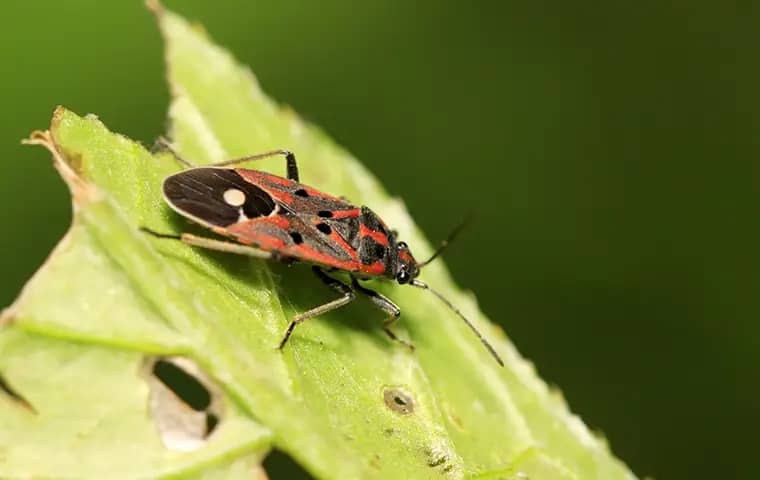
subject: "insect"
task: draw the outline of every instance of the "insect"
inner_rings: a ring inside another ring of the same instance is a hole
[[[285,346],[296,326],[309,319],[342,307],[361,295],[386,314],[382,330],[393,340],[412,348],[411,344],[397,337],[389,327],[402,315],[400,309],[387,297],[364,286],[359,282],[375,279],[389,280],[429,291],[464,321],[499,364],[503,366],[503,362],[493,348],[468,319],[441,294],[416,278],[422,268],[440,255],[463,225],[454,230],[429,259],[421,262],[416,261],[406,243],[398,240],[397,235],[368,207],[354,205],[345,200],[322,192],[299,182],[298,166],[294,154],[286,150],[275,150],[200,167],[195,166],[176,153],[165,139],[160,139],[159,144],[170,151],[187,169],[166,178],[163,183],[163,194],[168,205],[179,214],[229,240],[201,237],[187,233],[179,235],[159,233],[146,228],[142,229],[156,237],[176,239],[193,246],[270,260],[311,264],[315,274],[322,282],[339,294],[338,298],[296,315],[289,323],[279,345],[280,350]],[[240,164],[275,156],[284,156],[286,165],[286,178],[261,171],[234,167]],[[335,273],[348,275],[348,283],[333,277]]]

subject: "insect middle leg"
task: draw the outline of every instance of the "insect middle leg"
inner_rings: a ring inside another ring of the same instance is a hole
[[[296,315],[290,322],[278,347],[279,349],[283,348],[290,337],[296,325],[301,323],[310,318],[321,315],[346,305],[355,299],[355,293],[351,287],[338,280],[327,275],[321,268],[314,266],[312,270],[322,282],[342,295],[337,299]]]
[[[352,278],[352,285],[354,289],[368,298],[376,307],[385,312],[388,316],[383,322],[383,330],[389,338],[413,350],[414,350],[414,345],[404,340],[397,337],[389,327],[399,319],[401,312],[398,306],[385,296],[373,290],[367,288],[360,285],[356,278]]]
[[[278,155],[284,155],[286,162],[286,166],[287,178],[295,182],[299,182],[299,173],[295,156],[292,152],[282,149],[278,149],[269,151],[214,163],[206,166],[219,167],[237,165],[243,163],[267,158]],[[171,152],[180,163],[187,168],[193,168],[196,166],[184,158],[175,150],[167,139],[160,136],[156,143],[161,147]]]

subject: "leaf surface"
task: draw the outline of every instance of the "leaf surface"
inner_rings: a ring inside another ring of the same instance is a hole
[[[36,137],[53,151],[58,167],[72,190],[75,214],[71,231],[4,317],[0,374],[36,409],[36,415],[0,393],[0,476],[47,475],[64,471],[80,477],[153,477],[173,475],[213,478],[257,470],[257,461],[273,446],[283,450],[319,478],[597,478],[635,478],[566,407],[559,394],[550,391],[499,330],[479,310],[473,296],[456,288],[441,261],[427,267],[421,278],[444,293],[494,344],[507,365],[499,367],[463,323],[430,294],[410,287],[378,283],[377,288],[398,303],[404,313],[393,330],[416,345],[414,353],[389,341],[379,328],[383,315],[362,301],[299,325],[283,353],[275,349],[291,316],[335,297],[301,265],[292,267],[196,249],[171,240],[151,238],[139,230],[140,225],[162,232],[203,232],[176,215],[162,202],[161,179],[181,167],[168,153],[152,155],[140,145],[108,130],[98,119],[58,109],[47,137]],[[266,97],[249,71],[182,18],[155,5],[156,14],[166,42],[167,73],[172,95],[169,135],[183,157],[199,165],[277,148],[295,151],[304,183],[372,208],[409,243],[419,259],[431,253],[431,247],[411,221],[401,201],[390,197],[364,167],[323,133]],[[149,406],[149,390],[142,365],[157,354],[190,358],[219,388],[224,413],[218,427],[198,451],[170,452],[162,445]],[[248,167],[284,174],[284,162],[273,158]]]

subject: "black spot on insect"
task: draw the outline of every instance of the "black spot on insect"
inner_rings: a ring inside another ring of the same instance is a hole
[[[383,394],[384,401],[387,407],[398,414],[407,415],[413,413],[415,406],[413,397],[408,393],[397,387],[385,388]]]
[[[324,223],[320,223],[316,225],[317,229],[324,234],[327,235],[331,234],[332,230],[332,229],[328,224]]]
[[[322,210],[318,212],[318,216],[324,218],[331,218],[333,217],[333,213],[330,211],[326,210]]]
[[[155,362],[152,370],[154,375],[168,388],[173,392],[186,404],[194,410],[199,411],[204,411],[211,405],[211,393],[197,378],[173,363],[165,360],[159,360]]]
[[[377,243],[373,245],[372,249],[373,249],[372,253],[376,258],[380,259],[384,258],[386,252],[386,248],[380,244],[378,243]]]
[[[303,190],[302,188],[295,191],[295,195],[306,198],[306,197],[310,197],[309,196],[308,192],[304,189]]]
[[[386,247],[379,243],[373,238],[369,236],[365,236],[361,238],[359,250],[360,263],[367,265],[371,264],[379,260],[383,260],[386,252]]]
[[[294,231],[290,231],[292,232],[289,232],[291,238],[296,245],[299,245],[303,243],[303,239],[302,235],[298,232]]]

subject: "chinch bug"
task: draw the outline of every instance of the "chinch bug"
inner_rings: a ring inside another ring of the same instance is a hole
[[[462,227],[456,228],[428,260],[417,262],[406,243],[397,241],[396,234],[368,207],[355,205],[300,183],[296,158],[288,150],[276,150],[200,167],[193,165],[178,155],[163,138],[158,143],[170,151],[187,169],[166,178],[163,183],[163,194],[168,205],[179,214],[232,241],[201,237],[187,233],[180,235],[162,234],[143,227],[143,230],[157,237],[175,239],[197,247],[279,261],[309,263],[320,280],[339,294],[339,298],[296,315],[289,324],[279,345],[283,348],[297,325],[308,319],[341,307],[353,301],[358,293],[366,297],[378,308],[387,314],[383,327],[384,332],[393,340],[413,349],[412,345],[397,337],[389,327],[400,317],[400,309],[387,297],[361,285],[360,281],[375,279],[393,280],[429,291],[464,321],[502,367],[503,362],[493,348],[468,319],[442,295],[417,279],[421,269],[441,253]],[[232,166],[277,155],[285,156],[287,178],[259,171]],[[329,276],[332,272],[348,274],[350,284]]]

